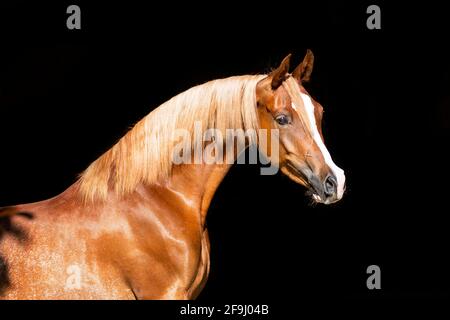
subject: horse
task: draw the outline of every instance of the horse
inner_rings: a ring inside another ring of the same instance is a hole
[[[231,161],[212,163],[173,163],[174,142],[173,132],[179,128],[192,132],[197,120],[208,128],[253,130],[264,129],[268,139],[273,139],[271,133],[276,131],[279,145],[276,164],[282,173],[309,190],[313,202],[329,204],[339,201],[343,196],[345,189],[345,172],[335,165],[325,145],[321,128],[323,109],[310,95],[303,86],[310,78],[314,61],[314,54],[309,49],[302,61],[291,73],[289,69],[291,54],[283,59],[279,66],[267,74],[236,76],[211,81],[195,86],[165,102],[142,119],[111,148],[91,164],[70,187],[57,196],[40,202],[4,207],[0,209],[0,298],[5,299],[195,299],[204,287],[209,273],[210,245],[205,221],[209,206],[216,190],[238,156],[233,155]],[[261,145],[259,137],[255,139],[245,138],[245,148],[255,144],[269,159],[275,153],[269,147]]]

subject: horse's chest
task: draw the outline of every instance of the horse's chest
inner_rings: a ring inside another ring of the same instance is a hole
[[[140,279],[136,279],[136,285],[133,289],[138,298],[149,299],[192,299],[197,297],[205,285],[209,271],[210,258],[209,251],[209,240],[206,232],[203,232],[201,239],[193,242],[185,241],[187,249],[183,250],[177,254],[171,254],[174,258],[161,265],[157,277],[154,272],[148,273],[149,277],[145,282]],[[156,265],[150,263],[154,270]]]
[[[188,299],[196,298],[200,293],[206,283],[208,277],[210,266],[210,247],[208,234],[205,228],[201,242],[201,247],[200,252],[199,263],[198,263],[192,284],[188,290]]]

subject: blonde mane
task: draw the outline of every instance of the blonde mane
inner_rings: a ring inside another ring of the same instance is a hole
[[[225,129],[258,129],[258,120],[256,112],[256,84],[266,76],[257,74],[256,76],[238,76],[211,81],[194,87],[172,98],[158,107],[141,120],[115,145],[90,165],[82,174],[79,181],[79,190],[85,202],[106,198],[110,190],[115,191],[119,196],[133,191],[139,183],[150,184],[159,183],[170,176],[172,167],[172,153],[174,145],[173,133],[178,129],[184,129],[193,132],[195,121],[200,121],[203,129],[216,128],[225,133]]]

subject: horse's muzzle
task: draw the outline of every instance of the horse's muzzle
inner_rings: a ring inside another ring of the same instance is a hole
[[[308,180],[309,183],[312,189],[313,194],[312,197],[316,202],[326,204],[330,204],[336,202],[341,199],[338,196],[338,184],[336,176],[332,172],[326,176],[327,177],[323,180],[314,175],[311,175]]]

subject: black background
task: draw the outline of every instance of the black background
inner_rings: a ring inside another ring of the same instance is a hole
[[[125,2],[97,4],[75,1],[49,5],[18,2],[14,5],[0,4],[0,206],[37,201],[57,195],[74,182],[78,174],[122,136],[136,122],[160,104],[176,94],[202,82],[231,75],[265,73],[277,65],[286,54],[293,53],[293,65],[300,62],[309,47],[317,56],[312,81],[306,88],[325,107],[324,132],[328,148],[336,163],[346,171],[348,190],[344,199],[334,206],[310,206],[304,189],[282,176],[260,176],[258,166],[235,166],[221,185],[211,205],[208,220],[212,248],[210,278],[199,299],[204,302],[249,301],[258,302],[293,301],[299,298],[358,298],[449,297],[448,252],[449,237],[448,210],[449,187],[447,147],[450,135],[450,59],[448,47],[449,27],[444,9],[428,2],[426,7],[408,3],[395,5],[377,2],[382,12],[382,30],[368,30],[366,8],[370,3],[300,2],[244,5],[230,2],[213,4],[173,3],[146,5]],[[66,9],[69,4],[80,4],[82,30],[66,30]],[[372,264],[380,265],[382,290],[369,291],[366,286],[366,267]]]

